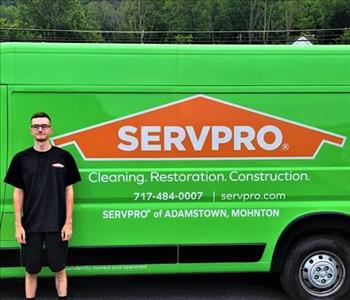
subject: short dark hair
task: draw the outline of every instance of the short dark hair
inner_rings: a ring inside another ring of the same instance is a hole
[[[49,115],[47,113],[43,112],[36,112],[38,113],[34,113],[31,117],[30,121],[31,121],[36,118],[48,118],[51,124],[51,119]]]

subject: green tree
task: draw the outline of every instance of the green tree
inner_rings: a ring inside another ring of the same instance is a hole
[[[350,28],[347,28],[341,36],[340,39],[340,43],[345,44],[350,44]]]
[[[84,8],[79,0],[49,0],[51,1],[43,0],[18,0],[17,5],[18,5],[19,17],[23,22],[33,24],[34,28],[49,30],[42,32],[42,38],[48,40],[52,39],[59,40],[64,40],[68,39],[73,40],[101,40],[101,35],[94,33],[62,32],[55,31],[55,29],[66,30],[91,30],[96,28],[95,24],[91,21],[87,19]]]
[[[95,30],[108,31],[115,31],[117,28],[117,23],[119,2],[113,2],[104,0],[102,1],[92,1],[88,2],[85,6],[86,14],[87,19],[91,21],[95,26]],[[118,36],[113,33],[102,33],[101,35],[105,41],[113,42]]]
[[[350,27],[350,0],[344,0],[0,0],[0,27],[5,28],[0,33],[0,39],[5,40],[24,40],[67,41],[107,41],[122,40],[132,42],[154,42],[199,43],[204,41],[214,43],[282,43],[286,40],[291,41],[297,38],[301,33],[293,33],[293,29],[303,30],[303,34],[312,35],[321,42],[334,41],[338,38],[338,42],[348,41],[347,30],[341,38],[342,32],[338,31],[317,33],[308,31],[307,29],[339,28]],[[106,33],[102,34],[91,32],[95,30],[110,31],[130,31],[129,34]],[[274,29],[285,29],[287,33],[270,33]],[[236,32],[250,30],[250,34]],[[30,31],[22,31],[21,28],[33,29]],[[78,29],[87,32],[73,32]],[[193,33],[196,31],[205,31],[205,33]],[[158,33],[163,30],[168,33]]]
[[[323,10],[323,15],[324,15],[323,19],[324,25],[330,28],[342,28],[349,27],[350,25],[350,1],[348,0],[331,0],[327,1],[324,1],[322,6]]]
[[[96,25],[98,30],[108,31],[109,30],[115,30],[117,26],[117,14],[118,6],[113,4],[108,1],[104,0],[102,1],[91,1],[85,6],[87,19],[92,21]]]
[[[163,6],[164,0],[126,0],[121,1],[118,7],[117,24],[118,30],[129,31],[138,31],[141,33],[131,33],[127,36],[129,39],[143,43],[144,42],[150,42],[152,37],[150,36],[146,37],[144,31],[150,31],[155,30],[158,22],[161,22],[161,15],[159,9]]]
[[[33,32],[27,31],[23,31],[22,28],[27,28],[32,26],[32,24],[23,22],[19,16],[18,8],[12,5],[2,5],[0,8],[0,28],[4,28],[0,32],[0,41],[25,41],[40,40],[41,38],[40,34]],[[8,4],[11,2],[6,2]]]

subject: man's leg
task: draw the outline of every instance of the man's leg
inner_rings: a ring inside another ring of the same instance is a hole
[[[45,234],[45,243],[48,256],[48,261],[51,271],[55,273],[55,282],[57,293],[59,297],[67,297],[67,276],[65,267],[66,265],[66,261],[68,246],[68,241],[62,241],[61,234],[60,232],[49,232]]]
[[[58,296],[61,297],[66,297],[67,295],[67,276],[66,271],[64,268],[62,271],[58,272],[55,273],[55,284]]]
[[[21,252],[22,263],[25,267],[26,271],[25,280],[25,292],[26,298],[35,298],[37,286],[37,274],[40,272],[41,268],[42,241],[42,235],[39,233],[27,233],[26,238],[26,244],[21,244],[22,247]]]
[[[37,284],[37,274],[31,274],[27,272],[26,271],[25,282],[25,294],[27,299],[34,299],[36,294]]]

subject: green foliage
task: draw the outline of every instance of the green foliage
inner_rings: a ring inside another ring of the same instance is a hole
[[[6,6],[16,5],[15,4],[16,0],[2,0],[0,1],[1,5]]]
[[[344,31],[343,35],[340,38],[340,42],[343,44],[350,44],[350,28],[348,28]]]
[[[0,11],[0,28],[8,28],[13,30],[0,30],[0,40],[84,41],[110,41],[141,42],[196,43],[204,40],[213,43],[283,43],[292,41],[300,35],[288,30],[305,30],[305,34],[310,34],[306,29],[339,28],[350,27],[350,0],[345,0],[1,0]],[[341,32],[316,34],[315,38],[320,41],[330,39],[342,42],[349,40],[347,31],[341,36]],[[247,31],[262,31],[243,35],[231,31]],[[287,30],[283,35],[277,35],[269,30]],[[21,28],[34,29],[31,31],[20,31]],[[90,31],[106,31],[103,33],[96,33]],[[128,31],[122,34],[114,31]],[[192,31],[203,31],[199,34]],[[222,33],[229,30],[231,33]]]
[[[0,30],[0,40],[15,40],[13,41],[20,40],[25,41],[40,40],[40,34],[36,33],[37,32],[20,31],[21,28],[29,27],[30,29],[32,26],[32,24],[23,22],[20,17],[18,8],[15,6],[8,5],[3,5],[0,10],[0,28],[17,29],[15,30]]]
[[[116,2],[114,4],[110,1],[105,0],[101,1],[93,1],[87,2],[85,6],[86,18],[94,25],[90,27],[95,30],[106,31],[115,31],[117,27],[118,13]],[[107,34],[101,34],[100,38],[101,38],[105,41],[113,40],[115,37],[115,35]]]
[[[348,0],[334,0],[330,1],[325,1],[325,5],[328,4],[325,8],[325,12],[324,12],[326,20],[326,24],[336,28],[336,27],[340,28],[349,27],[350,25],[350,1]]]
[[[96,24],[95,30],[97,28],[98,30],[107,31],[109,30],[112,31],[116,29],[117,19],[117,7],[110,2],[105,0],[101,1],[92,1],[87,3],[85,7],[86,11],[86,15],[87,19]]]
[[[193,36],[191,35],[192,34],[188,35],[179,34],[175,36],[175,42],[179,44],[191,44],[193,41]]]
[[[18,0],[17,4],[18,6],[20,20],[33,24],[37,28],[50,30],[42,32],[43,39],[49,39],[64,40],[68,38],[72,40],[76,39],[79,40],[99,40],[101,39],[99,35],[95,33],[82,34],[74,32],[66,32],[63,34],[52,30],[59,28],[65,30],[91,30],[95,28],[95,24],[87,19],[84,8],[79,0],[49,0],[51,1],[43,0]]]

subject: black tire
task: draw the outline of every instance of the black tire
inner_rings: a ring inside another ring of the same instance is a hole
[[[339,299],[349,293],[350,285],[350,242],[342,237],[335,235],[323,235],[319,234],[310,236],[300,240],[293,245],[288,254],[283,267],[280,277],[281,282],[284,289],[289,296],[294,299]]]

